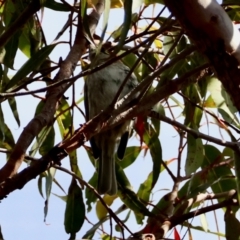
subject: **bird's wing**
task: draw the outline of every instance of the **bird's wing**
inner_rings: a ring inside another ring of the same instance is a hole
[[[90,120],[89,119],[89,113],[88,96],[88,88],[86,83],[85,81],[84,87],[84,101],[85,109],[86,121]],[[95,159],[99,158],[99,157],[101,153],[100,149],[97,146],[95,142],[94,137],[93,137],[89,140],[90,142],[90,144],[92,148],[93,155]],[[84,80],[86,81],[88,80]]]
[[[127,131],[122,135],[117,152],[117,155],[119,159],[123,159],[125,152],[128,140],[129,134],[129,132]]]

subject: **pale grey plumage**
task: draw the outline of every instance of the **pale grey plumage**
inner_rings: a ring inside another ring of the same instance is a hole
[[[101,195],[106,193],[113,195],[117,193],[117,183],[115,169],[115,152],[118,156],[122,160],[125,150],[127,144],[130,121],[125,122],[109,130],[96,135],[90,141],[95,159],[99,157],[98,184],[97,190]],[[88,76],[85,83],[85,107],[87,120],[91,119],[109,106],[112,102],[121,85],[129,71],[129,68],[120,61],[118,61]],[[137,80],[133,73],[128,80],[121,93],[120,99],[128,93],[137,85]],[[109,54],[101,53],[95,57],[91,53],[91,59],[95,66],[102,64],[109,58]]]

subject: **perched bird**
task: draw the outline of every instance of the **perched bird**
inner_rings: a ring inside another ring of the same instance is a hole
[[[117,193],[117,184],[115,168],[115,154],[117,153],[117,158],[122,159],[124,155],[128,139],[128,135],[130,124],[129,120],[111,129],[98,134],[91,138],[90,142],[93,152],[94,158],[99,159],[98,180],[98,184],[97,189],[100,194],[106,194],[113,195]],[[120,61],[116,61],[108,66],[87,76],[84,88],[84,99],[86,115],[86,119],[87,121],[97,115],[111,104],[120,87],[130,70],[129,68]],[[120,95],[120,99],[132,90],[138,84],[136,76],[132,74],[126,83]],[[90,59],[94,64],[96,66],[105,62],[109,58],[109,54],[101,52],[97,55],[94,53],[90,53]]]

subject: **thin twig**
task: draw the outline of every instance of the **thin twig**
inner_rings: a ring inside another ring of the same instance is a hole
[[[208,141],[213,142],[217,144],[222,146],[226,146],[234,150],[236,149],[236,143],[234,142],[224,141],[220,139],[207,135],[188,127],[183,124],[180,123],[167,117],[155,112],[152,112],[148,115],[154,118],[156,118],[164,122],[168,123],[173,126],[175,126],[191,134],[196,138],[199,138],[204,139]]]
[[[200,215],[204,213],[211,212],[218,209],[229,206],[238,206],[238,203],[236,199],[233,199],[235,192],[231,192],[231,194],[228,199],[225,200],[216,204],[199,209],[182,215],[180,216],[173,216],[168,220],[171,224],[171,228],[183,222],[196,216]]]

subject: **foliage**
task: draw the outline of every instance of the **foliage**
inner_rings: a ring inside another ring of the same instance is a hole
[[[97,1],[74,1],[70,2],[49,0],[39,1],[39,8],[32,8],[32,1],[1,1],[0,26],[2,34],[0,38],[1,52],[0,57],[1,61],[0,139],[1,152],[5,153],[10,162],[22,157],[30,166],[34,166],[36,156],[42,159],[59,146],[69,155],[69,169],[54,164],[48,170],[39,168],[38,187],[40,194],[46,198],[44,210],[45,218],[50,210],[48,205],[53,185],[58,186],[66,196],[60,198],[66,201],[65,216],[63,220],[66,232],[74,239],[86,220],[95,210],[99,221],[89,226],[88,231],[80,231],[81,238],[94,238],[100,231],[104,239],[112,235],[113,221],[116,225],[114,235],[118,232],[132,234],[132,226],[128,224],[132,214],[131,223],[141,227],[139,234],[151,233],[163,238],[173,227],[173,239],[183,239],[183,232],[178,233],[176,226],[182,225],[190,237],[196,234],[196,230],[220,236],[226,235],[228,239],[238,239],[240,235],[239,230],[231,231],[233,227],[238,230],[240,225],[236,214],[238,207],[236,189],[240,189],[239,153],[235,149],[240,126],[238,112],[229,95],[210,66],[207,58],[197,49],[179,24],[166,12],[164,2],[159,0],[106,1],[103,24],[103,34],[99,37],[101,46],[109,36],[115,59],[122,55],[122,61],[134,72],[138,79],[141,97],[136,104],[138,109],[134,116],[126,116],[135,120],[134,128],[131,135],[131,142],[126,151],[123,161],[117,161],[116,168],[119,190],[117,196],[99,196],[95,189],[97,182],[97,173],[93,169],[91,180],[86,180],[81,157],[77,149],[82,143],[67,144],[73,140],[79,126],[78,116],[84,118],[82,102],[83,98],[78,99],[79,90],[76,86],[82,85],[84,78],[61,78],[64,60],[52,59],[52,53],[60,46],[66,46],[62,34],[68,31],[68,44],[72,50],[76,30],[83,23],[82,33],[87,40],[93,41],[86,13]],[[2,110],[3,104],[9,105],[16,123],[20,126],[21,122],[18,106],[20,95],[27,95],[41,99],[35,109],[35,117],[29,116],[29,123],[42,122],[26,129],[20,140],[14,139],[16,129],[9,127],[8,117]],[[45,38],[46,29],[41,27],[41,19],[47,9],[58,14],[70,14],[65,26],[58,26],[59,33],[52,44],[48,44]],[[124,13],[124,21],[111,33],[107,30],[110,11],[119,7]],[[232,21],[239,21],[240,11],[237,1],[223,1],[223,5],[228,7],[228,13]],[[214,231],[211,222],[205,214],[209,212],[213,215],[215,210],[224,211],[224,219],[215,219],[217,224],[225,224],[225,229]],[[144,169],[127,174],[126,169],[137,163],[141,157],[145,157],[152,170],[141,173]],[[169,124],[175,135],[175,145],[170,142],[166,145],[163,127]],[[56,172],[72,175],[67,194]],[[20,50],[28,59],[15,72],[15,63]],[[90,162],[95,165],[90,146],[82,144],[81,148],[87,153]],[[88,62],[82,59],[81,63],[81,76],[89,74]],[[132,176],[144,175],[145,179],[139,177],[137,190],[132,187]],[[17,18],[25,18],[25,24],[20,22],[17,29],[12,27]],[[165,195],[157,191],[166,189],[166,181],[171,189]],[[202,226],[195,226],[191,221],[195,218],[199,218]],[[63,95],[69,88],[72,95],[69,99]],[[109,233],[102,228],[103,223],[111,227]],[[85,131],[86,140],[95,131]],[[82,18],[75,27],[78,13]],[[30,148],[29,154],[25,156],[26,151],[21,150]],[[37,87],[36,91],[30,91],[32,86]],[[50,109],[54,109],[53,115],[49,114]],[[39,92],[47,92],[44,97]],[[22,148],[23,142],[29,145]],[[117,211],[114,204],[119,203]],[[79,74],[79,67],[74,74]],[[154,16],[149,14],[154,10]],[[90,71],[94,71],[92,65]],[[61,139],[56,140],[59,135]]]

